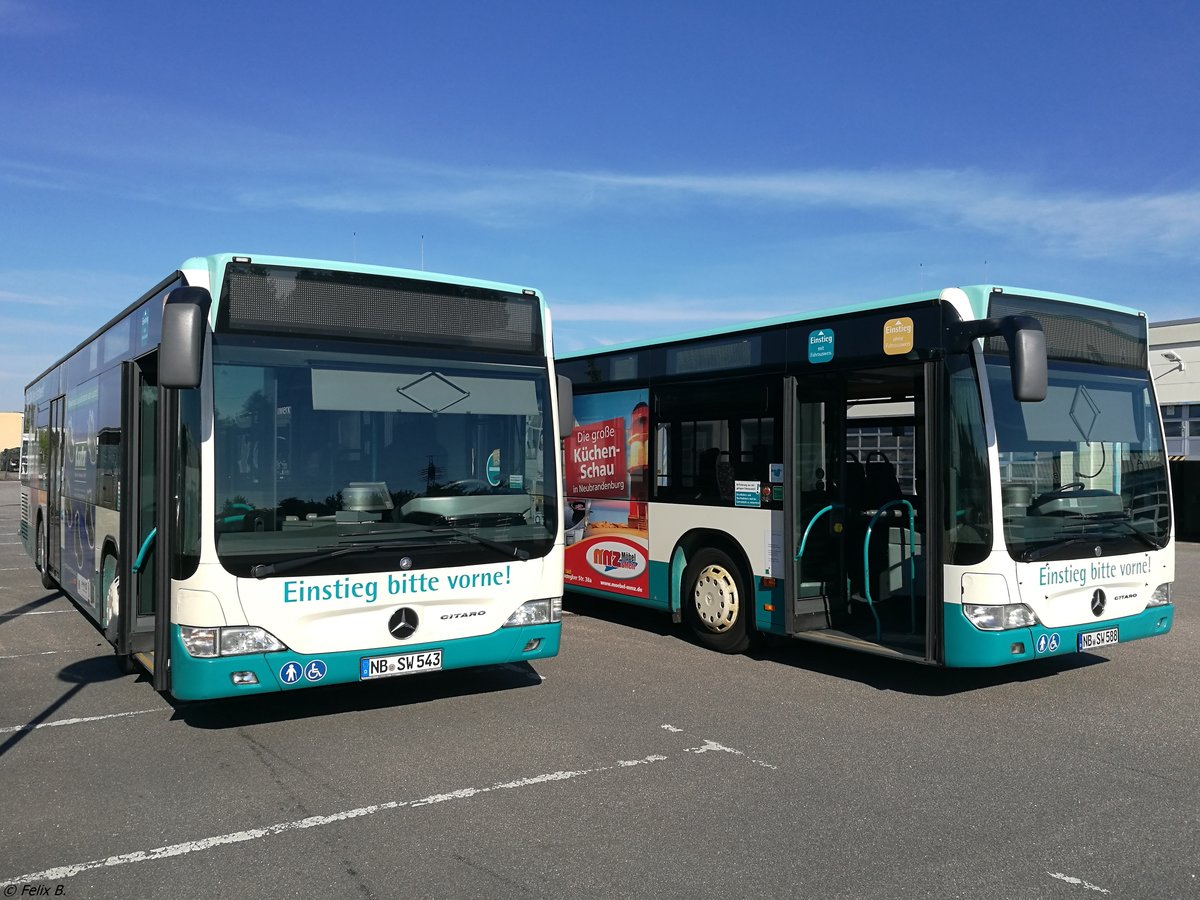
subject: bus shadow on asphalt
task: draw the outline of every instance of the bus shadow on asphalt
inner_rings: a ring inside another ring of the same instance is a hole
[[[24,614],[38,610],[42,607],[56,600],[65,597],[60,591],[56,590],[48,593],[43,596],[30,601],[17,608],[0,612],[0,623],[17,618]]]
[[[857,682],[877,690],[929,697],[950,696],[1022,682],[1033,682],[1107,662],[1104,657],[1088,654],[1075,654],[1028,661],[1006,666],[978,669],[940,667],[806,641],[773,637],[762,646],[753,649],[745,655],[756,661],[787,666],[831,677]]]
[[[660,610],[637,606],[616,600],[606,600],[566,591],[563,600],[563,608],[565,612],[587,618],[604,621],[661,636],[675,636],[687,642],[695,643],[684,626],[674,624],[668,614]]]
[[[9,738],[0,744],[0,757],[2,757],[40,726],[47,722],[51,716],[87,687],[91,685],[113,680],[122,677],[112,656],[100,655],[71,663],[59,670],[57,677],[61,681],[71,685],[55,700],[48,705],[28,722],[13,732]]]
[[[948,669],[800,639],[792,639],[771,635],[742,655],[755,662],[786,666],[849,681],[855,681],[878,690],[925,696],[948,696],[1015,683],[1037,681],[1107,662],[1105,657],[1085,653],[1048,657],[1007,666],[982,669]],[[564,609],[577,615],[660,636],[672,637],[710,653],[716,652],[702,647],[685,625],[672,623],[670,617],[661,611],[569,593],[564,596]]]
[[[485,694],[541,686],[542,678],[530,663],[513,663],[504,665],[452,670],[409,677],[384,678],[374,682],[356,683],[204,701],[183,702],[164,697],[176,709],[173,718],[196,728],[221,729],[385,709],[396,709],[465,696]]]

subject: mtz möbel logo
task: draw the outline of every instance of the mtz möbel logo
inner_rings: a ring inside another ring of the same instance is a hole
[[[613,541],[600,541],[588,548],[587,561],[594,570],[602,574],[621,579],[632,579],[642,574],[646,569],[646,560],[643,551],[634,545]]]

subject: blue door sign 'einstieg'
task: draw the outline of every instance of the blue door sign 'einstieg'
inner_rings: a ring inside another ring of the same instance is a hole
[[[833,329],[820,329],[810,333],[808,343],[808,362],[813,363],[819,363],[830,362],[833,358],[835,345]]]

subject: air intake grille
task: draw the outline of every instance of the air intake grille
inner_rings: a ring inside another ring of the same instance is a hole
[[[990,299],[989,316],[995,318],[1016,314],[1031,315],[1040,321],[1045,334],[1048,358],[1058,360],[1092,363],[1145,370],[1147,366],[1146,321],[1143,317],[1100,308],[1079,306],[1045,299],[995,293]],[[1007,348],[1003,338],[991,337],[985,341],[985,352],[1006,353]]]
[[[522,353],[541,353],[543,347],[538,302],[533,296],[432,281],[325,270],[301,269],[237,263],[228,265],[222,292],[219,329],[231,331],[279,334],[301,334],[464,347]]]

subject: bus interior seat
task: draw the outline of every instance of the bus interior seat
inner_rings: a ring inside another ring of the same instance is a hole
[[[898,480],[895,466],[882,451],[874,450],[867,454],[865,466],[866,503],[868,508],[877,509],[892,501],[900,499],[904,496]]]
[[[716,466],[716,480],[720,498],[725,503],[732,503],[734,499],[734,472],[732,464],[727,460],[717,459]]]
[[[845,456],[845,481],[843,495],[846,506],[850,509],[860,511],[866,507],[866,474],[862,464],[854,452],[847,450]]]
[[[710,447],[700,452],[697,462],[696,493],[696,499],[717,498],[720,494],[717,466],[720,453],[719,448]]]

